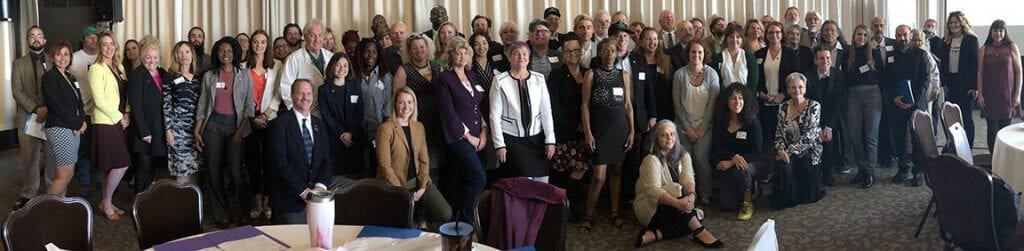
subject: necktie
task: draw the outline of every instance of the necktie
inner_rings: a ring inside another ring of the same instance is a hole
[[[302,124],[300,129],[303,140],[304,147],[307,159],[307,164],[311,163],[311,158],[313,147],[313,143],[310,131],[307,127],[307,119],[302,119]]]
[[[666,35],[668,42],[666,46],[665,47],[667,48],[675,45],[674,38],[674,37],[673,33],[669,32],[665,34]]]

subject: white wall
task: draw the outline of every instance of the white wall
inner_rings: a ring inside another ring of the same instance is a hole
[[[1024,43],[1024,25],[1008,25],[1006,28],[1006,33],[1012,41],[1018,45],[1018,46],[1023,47],[1022,43]],[[972,27],[975,33],[979,39],[979,46],[985,42],[988,37],[988,32],[990,27],[990,23],[985,26],[974,26]]]

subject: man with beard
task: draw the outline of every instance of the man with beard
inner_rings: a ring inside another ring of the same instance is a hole
[[[492,22],[490,18],[481,15],[477,15],[472,19],[471,24],[473,29],[473,33],[481,33],[485,35],[489,40],[488,45],[488,57],[495,61],[499,61],[493,59],[500,58],[504,58],[500,55],[503,53],[504,49],[503,45],[495,41],[490,37],[492,26]],[[471,43],[473,41],[468,41]]]
[[[901,183],[907,178],[911,160],[913,161],[912,180],[911,186],[921,186],[924,181],[922,173],[923,159],[919,143],[912,137],[911,116],[915,110],[927,110],[927,99],[925,95],[929,85],[928,53],[922,49],[910,45],[911,33],[910,27],[906,25],[901,25],[896,28],[895,50],[884,60],[889,61],[885,73],[889,91],[883,92],[883,102],[895,107],[892,113],[891,120],[895,145],[894,152],[899,168],[891,181],[896,184]],[[901,90],[906,84],[910,85],[909,93]],[[909,158],[908,153],[912,153],[912,158]]]
[[[211,56],[205,52],[205,31],[200,27],[196,26],[191,28],[188,33],[188,41],[192,44],[195,49],[196,54],[196,64],[198,68],[197,71],[200,75],[212,66]]]
[[[820,31],[822,20],[815,11],[808,11],[805,16],[806,28],[801,28],[801,39],[800,45],[810,48],[813,48],[818,45],[821,41]]]
[[[322,47],[325,34],[325,30],[324,25],[321,20],[313,18],[304,26],[304,48],[296,51],[289,55],[285,63],[279,82],[283,102],[288,109],[293,109],[293,101],[286,91],[291,90],[291,85],[297,79],[308,79],[316,90],[324,83],[327,63],[333,55],[332,52]],[[316,100],[314,97],[313,106],[313,110],[316,111]]]
[[[47,115],[47,108],[41,90],[41,77],[48,67],[53,67],[53,60],[45,51],[46,39],[42,29],[36,25],[28,29],[26,39],[30,50],[28,54],[16,59],[12,64],[12,90],[16,105],[16,125],[23,126],[31,114],[35,114],[34,122],[45,123]],[[53,177],[52,167],[45,167],[45,176],[41,180],[40,158],[43,148],[44,140],[26,134],[24,130],[18,130],[19,152],[22,185],[20,197],[14,206],[15,210],[21,207],[37,194],[41,181],[44,187],[49,187]]]
[[[607,31],[608,31],[611,25],[611,17],[607,10],[599,10],[593,15],[594,21],[594,25],[595,25],[594,29],[595,33],[594,36],[597,41],[601,41],[609,36]]]
[[[393,41],[392,46],[386,48],[385,47],[380,55],[381,61],[384,68],[387,72],[392,73],[403,63],[400,53],[404,47],[406,38],[409,36],[409,31],[407,26],[403,21],[398,21],[392,24],[390,37]]]
[[[787,8],[784,17],[783,21],[784,27],[792,26],[795,25],[799,25],[800,19],[800,9],[794,6],[792,6]]]
[[[287,42],[290,47],[291,52],[290,50],[289,54],[297,50],[301,49],[301,45],[303,34],[301,28],[297,24],[293,23],[288,23],[284,28],[284,36]]]
[[[75,168],[76,172],[76,179],[79,186],[78,191],[78,195],[84,197],[90,197],[92,190],[92,182],[93,172],[91,168],[91,129],[91,119],[93,103],[89,89],[88,68],[95,60],[98,54],[98,29],[94,26],[90,25],[83,28],[82,48],[74,53],[72,57],[72,64],[69,66],[71,74],[74,75],[80,86],[85,115],[85,120],[87,124],[87,132],[81,135],[80,143],[79,158]]]
[[[707,46],[706,51],[707,49],[706,58],[709,59],[713,55],[719,55],[724,48],[723,41],[724,33],[727,25],[724,19],[720,17],[715,17],[709,24],[711,35],[706,38],[704,42]]]

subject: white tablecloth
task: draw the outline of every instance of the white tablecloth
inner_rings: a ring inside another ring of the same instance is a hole
[[[310,247],[309,231],[307,225],[269,225],[267,226],[258,226],[256,228],[290,246],[290,250],[317,250]],[[363,227],[361,226],[335,225],[333,232],[332,246],[336,248],[344,246],[348,243],[355,240]],[[441,250],[441,237],[438,233],[422,232],[419,238],[423,238],[427,241],[431,242],[430,248],[416,248],[410,250]],[[474,250],[498,250],[491,247],[474,242]],[[193,238],[202,235],[198,235],[184,238],[182,239]],[[394,248],[388,250],[402,250],[402,248]],[[367,239],[360,239],[362,241]],[[153,250],[152,248],[147,250]]]
[[[996,139],[992,162],[993,171],[1001,177],[1018,192],[1024,190],[1024,123],[1019,123],[1005,127],[998,132]]]

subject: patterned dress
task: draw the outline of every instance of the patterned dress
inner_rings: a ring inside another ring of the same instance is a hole
[[[177,177],[192,175],[199,171],[200,157],[196,148],[193,132],[198,100],[201,86],[199,76],[195,75],[190,81],[182,76],[174,76],[170,81],[166,81],[163,90],[163,101],[164,119],[166,128],[172,132],[174,140],[173,148],[168,150],[168,167],[171,175]]]
[[[428,140],[428,144],[444,143],[443,133],[440,120],[440,112],[435,90],[436,86],[434,80],[442,71],[441,66],[431,61],[429,66],[432,70],[431,79],[427,79],[417,71],[416,67],[409,63],[402,65],[407,77],[406,84],[416,95],[418,110],[418,118],[424,125]]]

